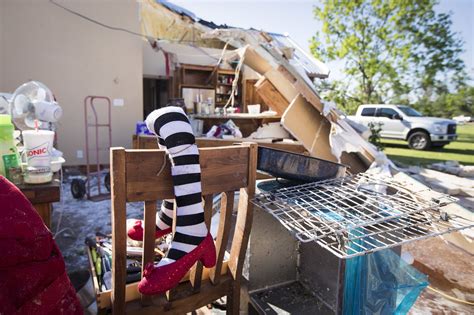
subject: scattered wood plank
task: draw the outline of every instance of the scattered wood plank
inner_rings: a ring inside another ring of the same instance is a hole
[[[255,85],[257,93],[269,107],[279,115],[283,115],[289,104],[289,103],[270,81],[263,76]]]

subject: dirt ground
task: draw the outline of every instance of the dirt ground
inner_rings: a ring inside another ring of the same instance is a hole
[[[414,266],[429,277],[430,286],[434,289],[454,298],[472,303],[474,303],[474,257],[468,253],[446,242],[441,237],[437,237],[410,243],[403,246],[403,250],[411,253],[415,259]],[[427,314],[474,314],[474,305],[469,305],[464,303],[451,300],[428,288],[422,293],[410,311],[410,315]]]

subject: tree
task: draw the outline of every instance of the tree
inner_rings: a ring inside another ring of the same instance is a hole
[[[421,111],[426,115],[445,117],[451,118],[451,117],[459,115],[474,116],[474,87],[465,85],[459,88],[456,92],[450,93],[449,92],[441,94],[433,100],[422,98],[413,106]]]
[[[449,89],[450,84],[446,84],[446,78],[452,78],[454,73],[463,74],[464,63],[460,57],[463,43],[459,36],[451,30],[452,21],[449,14],[434,12],[434,6],[438,3],[434,0],[322,0],[322,5],[314,9],[315,17],[322,22],[322,31],[311,39],[311,50],[316,57],[326,61],[343,60],[345,64],[344,71],[346,78],[343,82],[334,82],[320,87],[331,97],[344,98],[344,108],[352,109],[354,104],[369,103],[383,103],[396,100],[405,103],[412,99],[430,98]],[[345,85],[344,91],[335,91]]]

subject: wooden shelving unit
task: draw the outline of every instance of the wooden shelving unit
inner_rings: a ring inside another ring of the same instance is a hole
[[[181,78],[179,86],[180,89],[184,87],[191,88],[214,89],[216,85],[216,77],[214,67],[210,66],[184,65],[184,64],[180,67],[181,73]]]
[[[211,89],[215,91],[215,98],[214,102],[216,107],[221,107],[226,104],[232,90],[232,83],[235,78],[235,71],[226,69],[216,69],[212,66],[202,66],[185,64],[181,64],[175,73],[177,84],[175,85],[177,97],[182,97],[182,88]],[[235,102],[236,106],[241,107],[242,102],[241,93],[242,89],[240,80],[239,80],[235,97]]]
[[[227,102],[231,94],[233,82],[235,79],[235,70],[229,70],[219,69],[217,72],[216,93],[216,97],[215,102],[216,107],[220,107],[224,106]],[[235,103],[239,105],[241,104],[239,94],[241,90],[240,84],[237,85],[237,90],[235,95],[236,99]]]

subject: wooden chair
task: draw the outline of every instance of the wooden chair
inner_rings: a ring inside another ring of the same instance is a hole
[[[138,296],[136,284],[126,285],[126,202],[144,202],[144,224],[145,228],[143,265],[154,260],[154,237],[157,200],[173,199],[174,195],[168,158],[163,150],[127,150],[120,148],[111,148],[111,185],[113,254],[111,303],[114,314],[182,314],[193,311],[227,295],[227,314],[239,314],[240,292],[243,265],[251,229],[252,215],[252,205],[250,201],[253,197],[255,192],[257,144],[245,143],[241,145],[215,148],[200,148],[201,179],[206,223],[210,224],[213,202],[213,195],[222,193],[219,227],[216,241],[217,261],[215,268],[206,269],[198,262],[176,288],[160,296]],[[232,226],[232,214],[234,206],[234,193],[240,189],[236,223]],[[229,240],[232,244],[228,259],[224,260],[224,256]],[[234,230],[233,236],[229,239],[232,229]]]

